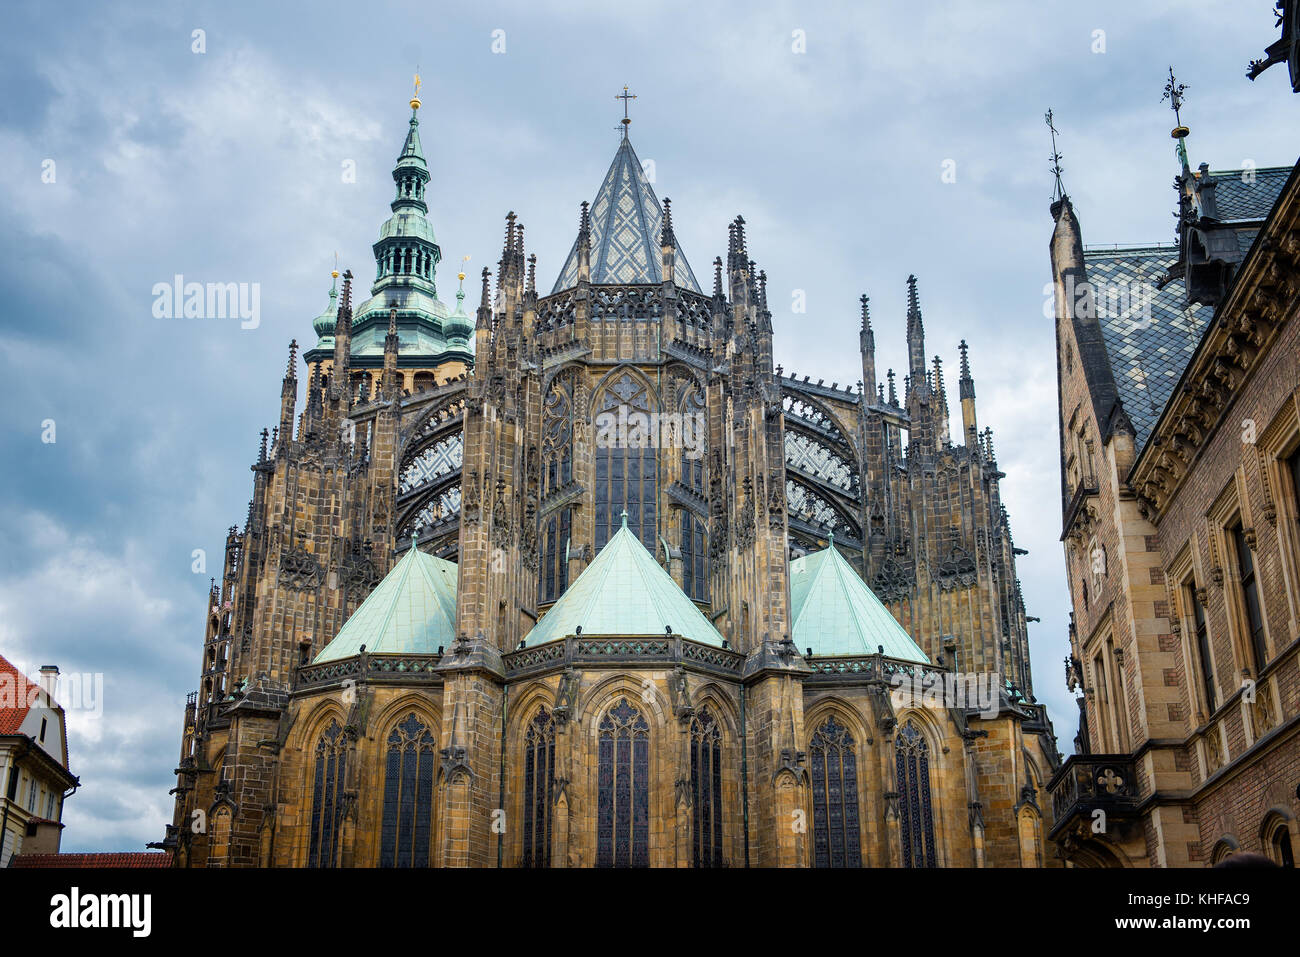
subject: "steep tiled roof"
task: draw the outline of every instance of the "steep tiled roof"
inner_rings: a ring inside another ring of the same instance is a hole
[[[0,734],[14,734],[18,732],[30,709],[30,703],[34,700],[35,690],[39,687],[32,682],[8,660],[0,655]]]
[[[127,869],[162,868],[171,867],[171,855],[163,852],[115,852],[107,853],[15,854],[8,865],[13,868],[104,868]]]
[[[1209,172],[1215,181],[1215,200],[1221,221],[1262,220],[1266,218],[1277,200],[1291,172],[1291,167],[1268,167],[1249,170],[1222,170]]]
[[[316,663],[355,656],[364,644],[368,653],[420,654],[435,653],[440,645],[449,645],[455,638],[455,616],[458,569],[454,563],[421,552],[412,546],[347,621],[336,636],[315,658]]]
[[[663,211],[628,139],[624,137],[591,206],[591,245],[590,256],[591,282],[602,284],[656,284],[663,281],[660,239]],[[702,292],[681,249],[676,247],[673,266],[676,285],[697,292]],[[576,286],[578,275],[578,247],[576,240],[554,287],[555,293]]]
[[[1186,308],[1183,281],[1177,280],[1158,290],[1155,285],[1178,260],[1178,251],[1173,245],[1125,248],[1084,250],[1089,280],[1093,289],[1104,340],[1120,398],[1137,434],[1138,448],[1144,444],[1201,337],[1213,310],[1198,304]]]
[[[590,564],[528,634],[525,640],[529,646],[561,639],[576,632],[581,626],[583,636],[628,635],[664,636],[669,626],[676,635],[721,648],[724,640],[714,627],[628,528],[624,512],[623,524]]]
[[[798,558],[790,563],[792,638],[798,649],[811,648],[815,656],[876,654],[882,646],[887,657],[929,664],[928,658],[835,547],[833,540],[827,548]]]

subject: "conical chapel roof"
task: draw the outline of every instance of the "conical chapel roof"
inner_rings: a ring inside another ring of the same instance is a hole
[[[656,284],[663,282],[660,237],[664,212],[628,139],[625,134],[591,206],[590,282],[597,284]],[[552,291],[556,292],[576,286],[578,279],[578,243],[576,239]],[[676,285],[697,292],[701,290],[680,247],[674,247],[674,278]]]
[[[835,547],[832,540],[826,549],[800,557],[790,563],[791,603],[793,623],[792,638],[798,648],[812,648],[815,655],[853,655],[876,654],[882,645],[887,657],[929,664],[929,659]]]
[[[454,641],[458,568],[454,563],[424,553],[412,546],[350,617],[337,634],[314,659],[316,663],[352,657],[364,646],[368,653],[411,654],[431,654]]]
[[[624,512],[622,526],[602,549],[595,559],[569,587],[525,638],[529,646],[562,639],[581,628],[583,636],[664,636],[670,626],[673,633],[701,643],[722,647],[723,637],[628,528]]]

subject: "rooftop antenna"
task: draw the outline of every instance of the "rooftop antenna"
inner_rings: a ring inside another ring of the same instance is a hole
[[[1052,165],[1050,169],[1054,176],[1055,184],[1052,198],[1053,202],[1063,199],[1065,195],[1061,177],[1062,172],[1061,161],[1062,157],[1057,148],[1056,137],[1058,132],[1054,126],[1054,115],[1050,107],[1045,116],[1045,122],[1050,132],[1052,144],[1052,152],[1051,157]]]

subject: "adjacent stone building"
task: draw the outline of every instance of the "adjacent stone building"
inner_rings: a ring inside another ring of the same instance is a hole
[[[1178,160],[1177,245],[1087,249],[1073,204],[1062,192],[1052,206],[1055,228],[1051,242],[1058,355],[1063,531],[1072,609],[1067,683],[1082,694],[1076,752],[1050,782],[1054,842],[1065,860],[1077,866],[1205,866],[1239,849],[1260,852],[1289,867],[1300,839],[1300,618],[1300,364],[1300,178],[1290,166],[1216,171],[1190,165],[1185,125],[1173,129]],[[1171,75],[1169,91],[1181,105],[1181,89]]]
[[[381,229],[370,298],[354,309],[351,273],[318,319],[301,413],[296,346],[291,346],[277,428],[261,437],[246,525],[228,531],[224,573],[210,593],[201,686],[186,708],[174,821],[163,844],[183,866],[1046,866],[1052,820],[1043,788],[1060,763],[1045,708],[1033,699],[1026,621],[991,433],[977,429],[974,380],[961,344],[960,432],[950,426],[942,362],[927,358],[917,280],[908,279],[908,366],[901,397],[892,370],[879,381],[867,299],[861,301],[862,382],[848,388],[786,374],[775,363],[766,274],[751,260],[746,222],[736,217],[705,292],[674,235],[671,202],[657,200],[625,131],[593,202],[581,204],[576,238],[549,295],[541,293],[520,220],[511,212],[495,277],[483,269],[476,315],[464,313],[463,273],[453,310],[437,298],[438,244],[426,216],[430,174],[420,146],[417,97],[394,175],[393,215]]]

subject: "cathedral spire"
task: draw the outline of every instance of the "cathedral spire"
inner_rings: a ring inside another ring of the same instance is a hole
[[[577,256],[577,264],[576,281],[581,283],[590,282],[591,276],[591,265],[590,256],[592,236],[589,203],[584,200],[581,205],[579,233],[575,242],[575,248]]]
[[[907,278],[908,290],[907,337],[909,360],[910,392],[923,392],[925,387],[925,351],[923,322],[917,289],[917,280],[914,274]]]
[[[869,297],[863,293],[860,297],[861,312],[860,349],[863,375],[864,393],[868,398],[868,402],[874,400],[877,390],[874,333],[871,326],[869,311]]]
[[[975,390],[968,359],[968,345],[964,339],[958,344],[961,357],[960,364],[959,395],[962,409],[963,429],[966,446],[973,449],[976,444],[977,426],[975,400]]]
[[[297,392],[297,383],[296,366],[298,345],[295,338],[290,342],[288,361],[285,375],[282,382],[282,399],[279,429],[280,434],[288,438],[292,438]]]
[[[593,284],[659,284],[664,281],[662,258],[663,209],[653,190],[647,172],[628,139],[624,136],[590,207],[591,213],[588,232],[590,280]],[[583,231],[581,227],[551,292],[575,288],[579,280],[580,258],[583,254]],[[699,293],[701,289],[674,235],[673,280],[677,286]]]
[[[381,396],[385,401],[394,401],[399,398],[401,390],[401,376],[398,370],[398,361],[400,345],[397,323],[397,302],[389,301],[389,320],[387,333],[384,343],[384,351]]]

